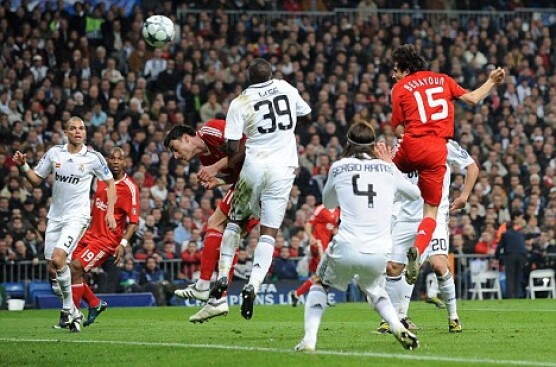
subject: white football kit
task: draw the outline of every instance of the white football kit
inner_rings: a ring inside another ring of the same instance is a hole
[[[401,172],[394,165],[378,159],[343,158],[333,164],[329,172],[328,179],[323,191],[323,204],[330,209],[340,206],[341,212],[341,219],[338,231],[321,260],[317,272],[323,283],[345,291],[352,278],[357,274],[360,287],[369,295],[376,300],[387,293],[380,286],[387,259],[392,247],[392,239],[390,231],[394,199],[397,192],[411,200],[415,200],[421,196],[418,187],[405,178]]]
[[[101,154],[84,146],[78,153],[69,153],[67,145],[58,145],[49,149],[41,159],[34,170],[40,178],[47,178],[50,174],[54,174],[50,209],[47,217],[48,221],[45,237],[45,258],[50,261],[54,248],[61,248],[70,256],[88,226],[90,218],[90,188],[94,176],[104,181],[113,178],[105,159]]]
[[[442,198],[438,209],[437,220],[437,225],[432,237],[431,241],[427,248],[421,256],[421,263],[433,255],[448,254],[449,240],[448,228],[449,210],[449,192],[450,184],[451,166],[459,166],[463,172],[468,165],[474,164],[474,160],[470,156],[457,142],[450,140],[447,144],[447,170],[444,176]],[[407,265],[408,261],[407,256],[407,251],[414,243],[418,227],[423,215],[423,199],[413,200],[408,200],[404,197],[400,196],[396,200],[396,207],[400,209],[394,216],[392,233],[393,241],[393,248],[391,256],[391,260],[394,262]],[[408,179],[415,183],[419,180],[417,171],[405,174]]]
[[[226,119],[225,138],[229,140],[240,140],[243,134],[247,135],[246,148],[246,155],[242,170],[235,187],[230,214],[231,219],[239,221],[252,215],[261,219],[261,224],[271,228],[279,228],[282,222],[298,164],[297,146],[294,132],[298,116],[308,115],[311,111],[310,107],[302,98],[297,90],[285,81],[273,79],[266,82],[251,85],[231,102]]]

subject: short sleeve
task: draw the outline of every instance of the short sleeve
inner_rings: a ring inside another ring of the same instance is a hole
[[[450,140],[447,145],[448,154],[447,157],[447,161],[449,165],[456,165],[460,167],[463,171],[468,166],[475,163],[473,159],[466,150],[461,147],[456,141]]]
[[[302,97],[297,89],[294,88],[297,95],[296,110],[296,115],[299,116],[305,116],[311,113],[311,108],[308,104]]]
[[[52,158],[52,149],[49,149],[43,156],[38,163],[34,170],[36,174],[40,177],[44,179],[45,178],[50,174],[52,173],[52,168],[53,166],[51,156]]]
[[[226,124],[224,134],[225,140],[231,140],[238,141],[242,139],[243,132],[245,124],[245,120],[242,115],[240,102],[238,102],[238,98],[241,98],[241,96],[233,100],[229,108],[226,119]]]
[[[127,204],[125,208],[126,214],[129,218],[129,222],[135,224],[139,223],[140,208],[139,205],[139,191],[136,185],[132,182],[126,181],[126,183],[129,189],[128,192],[129,197],[126,199]]]
[[[453,99],[459,98],[460,97],[468,92],[465,88],[461,87],[454,79],[448,76],[446,76],[448,83],[449,88]]]
[[[92,152],[90,153],[94,154],[97,159],[94,160],[94,164],[93,169],[94,175],[103,181],[106,181],[114,178],[109,168],[105,159],[100,153],[96,152]]]

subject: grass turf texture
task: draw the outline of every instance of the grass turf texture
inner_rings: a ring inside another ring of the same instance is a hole
[[[437,310],[433,305],[417,302],[411,304],[411,318],[423,329],[417,332],[422,346],[416,351],[404,351],[391,335],[386,336],[373,334],[379,323],[379,317],[364,303],[338,305],[327,310],[322,323],[316,352],[312,354],[293,352],[293,348],[303,336],[303,304],[296,308],[285,306],[255,306],[254,318],[249,321],[242,319],[238,307],[233,307],[227,317],[220,317],[203,324],[191,324],[186,320],[198,309],[180,307],[158,308],[109,308],[95,323],[78,334],[52,329],[58,318],[57,310],[28,310],[21,312],[0,311],[0,366],[94,365],[111,366],[276,366],[374,366],[497,366],[543,366],[556,367],[556,359],[554,330],[556,326],[556,300],[539,300],[469,301],[458,303],[464,329],[462,334],[449,334],[445,310]]]

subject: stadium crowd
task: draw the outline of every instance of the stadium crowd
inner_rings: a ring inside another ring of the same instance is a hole
[[[483,82],[494,65],[505,67],[509,76],[503,85],[475,109],[458,104],[456,115],[456,139],[472,156],[480,167],[480,176],[466,208],[450,217],[451,251],[457,254],[494,254],[502,232],[512,213],[523,212],[522,230],[527,234],[528,269],[556,267],[556,258],[547,255],[556,253],[556,142],[556,23],[545,25],[541,19],[527,23],[517,17],[500,28],[488,16],[467,19],[466,24],[455,18],[443,20],[436,29],[424,18],[412,18],[410,11],[395,23],[390,15],[375,12],[381,1],[327,2],[327,6],[353,6],[357,17],[315,21],[309,16],[276,20],[268,24],[258,16],[246,14],[233,23],[223,8],[188,14],[178,20],[171,2],[165,2],[151,13],[165,14],[175,20],[178,29],[174,43],[162,49],[150,49],[140,35],[142,22],[149,14],[137,7],[128,17],[120,9],[77,3],[72,11],[58,10],[49,2],[45,10],[11,9],[9,0],[0,5],[0,263],[24,260],[40,261],[50,194],[50,181],[35,189],[23,179],[11,158],[16,149],[26,153],[29,164],[33,167],[50,146],[63,143],[63,123],[73,115],[81,116],[88,126],[88,144],[105,155],[113,146],[121,146],[127,154],[127,172],[140,187],[141,223],[128,251],[122,284],[128,290],[145,277],[132,269],[133,260],[155,259],[154,268],[165,259],[182,259],[178,278],[191,279],[199,267],[206,221],[226,191],[203,189],[197,178],[198,160],[186,165],[172,158],[163,145],[165,134],[175,123],[195,126],[212,118],[224,118],[230,102],[245,86],[247,64],[255,57],[265,57],[275,66],[274,77],[288,80],[313,108],[313,124],[298,127],[299,169],[277,245],[273,278],[306,276],[303,266],[289,259],[302,259],[308,252],[305,225],[319,201],[330,164],[340,156],[347,127],[355,121],[369,120],[388,143],[396,143],[390,122],[391,58],[393,47],[412,42],[426,58],[431,70],[452,75],[463,87],[472,88]],[[243,242],[237,278],[246,279],[257,236],[252,234]],[[464,181],[461,172],[452,172],[452,195],[457,195]],[[506,10],[520,2],[497,2]],[[283,7],[295,6],[296,1],[285,1]]]

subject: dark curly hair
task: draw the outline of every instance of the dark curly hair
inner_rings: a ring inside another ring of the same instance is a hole
[[[419,71],[425,70],[425,62],[423,58],[419,55],[414,45],[410,44],[405,44],[395,49],[392,54],[392,58],[398,69],[403,72],[408,70],[410,74]]]
[[[272,78],[272,65],[266,60],[262,58],[256,58],[249,64],[248,69],[248,77],[250,84],[256,84],[266,82]]]

